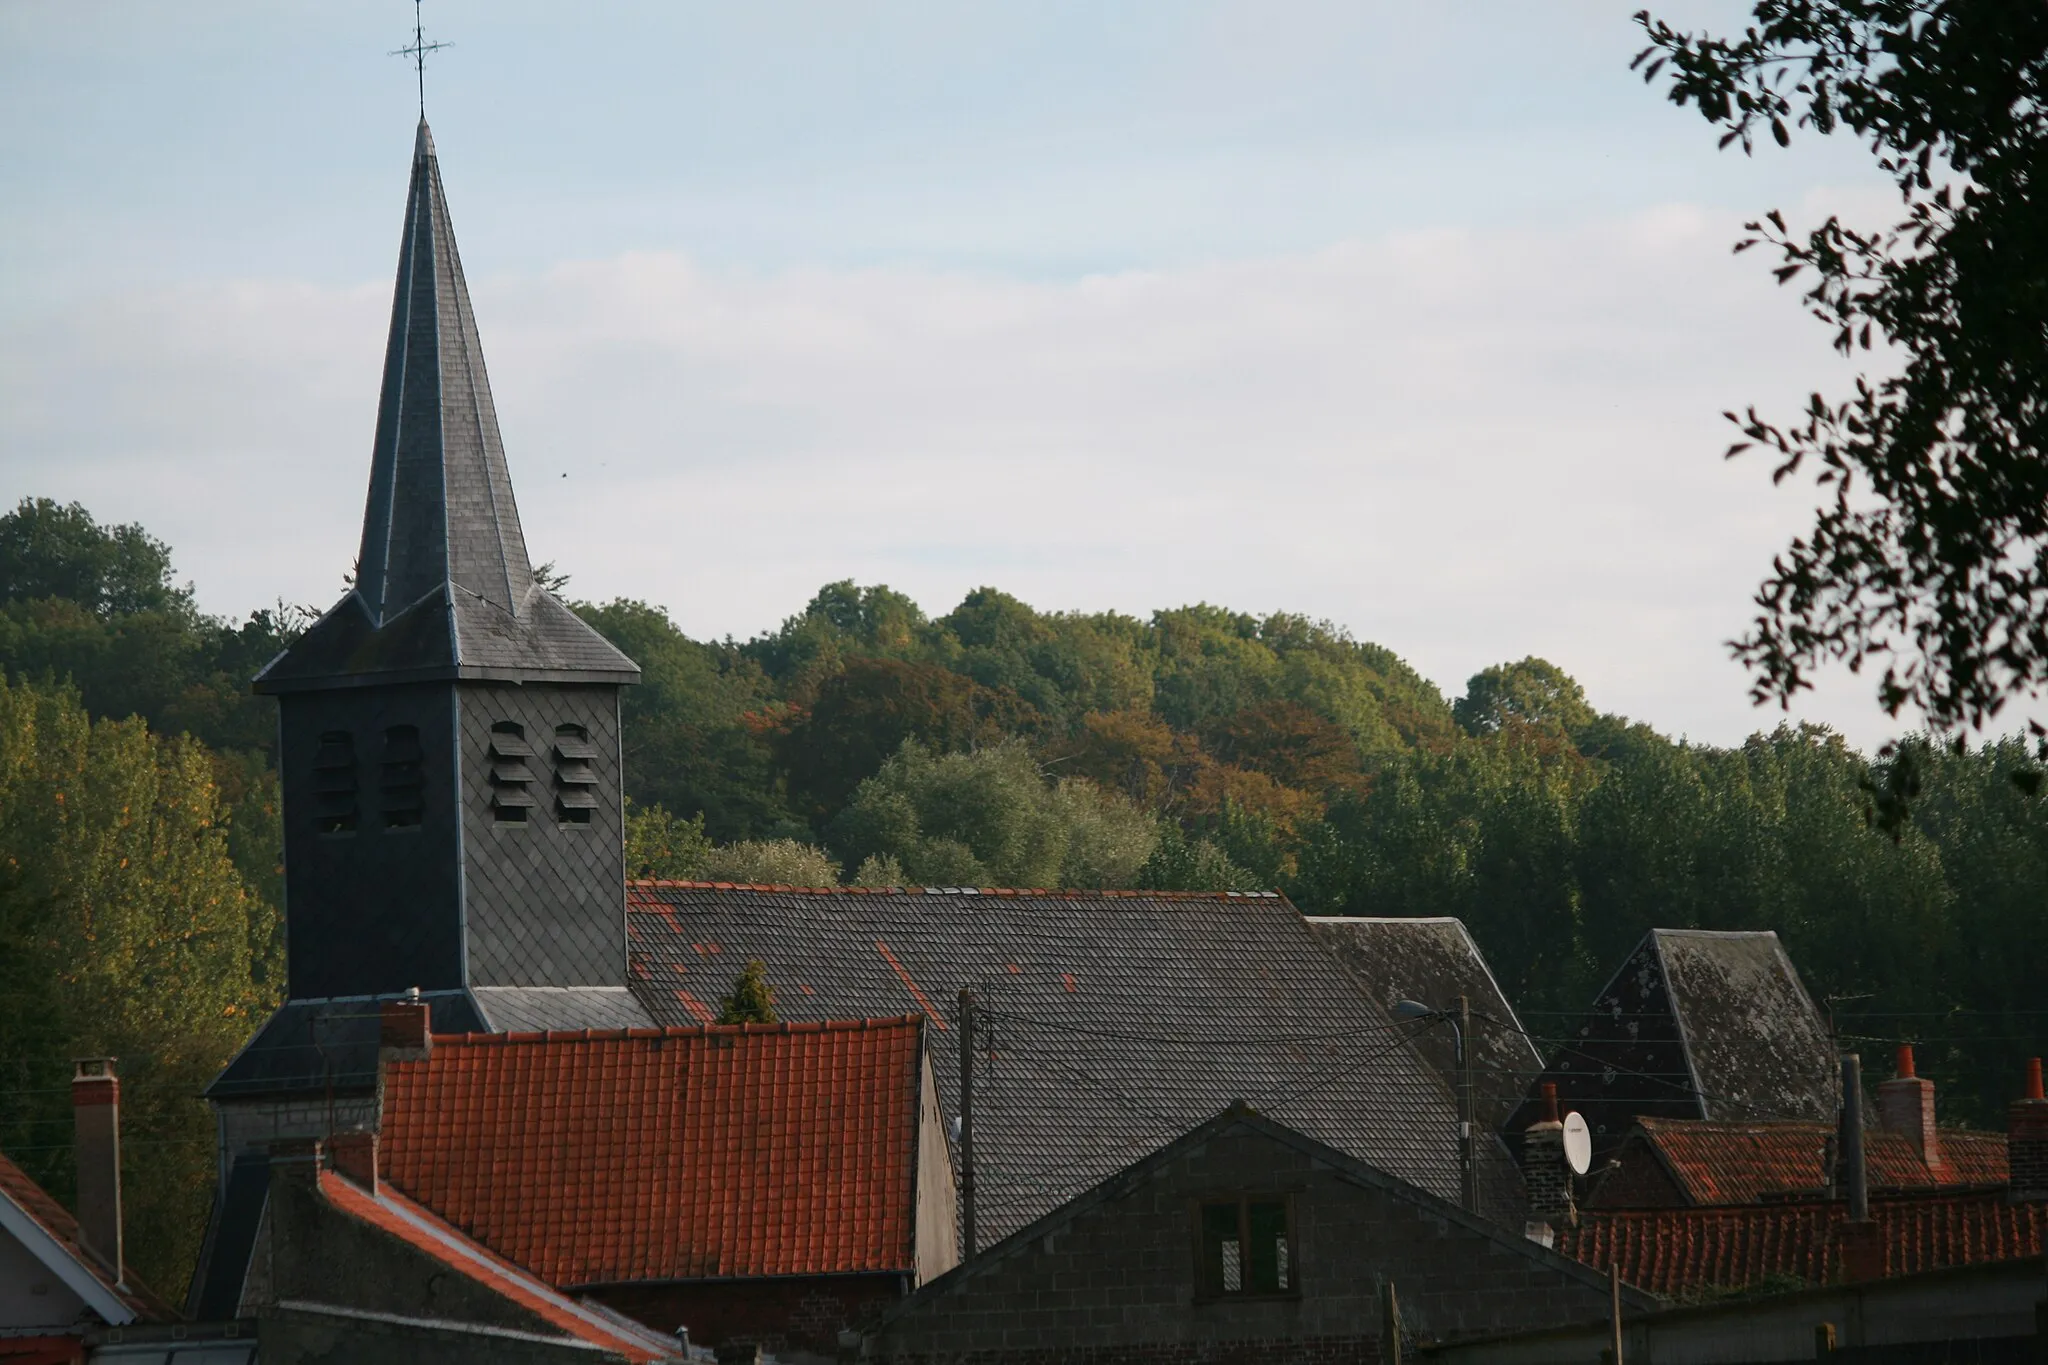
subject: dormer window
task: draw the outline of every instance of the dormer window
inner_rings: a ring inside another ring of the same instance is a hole
[[[316,830],[323,835],[346,836],[356,833],[358,817],[358,794],[352,738],[348,731],[321,732],[312,770]]]
[[[492,724],[489,757],[489,773],[492,790],[491,802],[494,819],[499,823],[526,823],[536,802],[531,790],[534,777],[530,764],[532,750],[526,739],[523,726],[515,722],[502,721]]]
[[[382,824],[388,830],[420,828],[423,819],[424,759],[417,726],[399,725],[385,729],[380,781]]]
[[[562,824],[587,825],[592,823],[597,805],[596,785],[598,780],[594,765],[597,754],[588,737],[587,728],[576,723],[556,726],[554,749],[554,781],[557,818]]]

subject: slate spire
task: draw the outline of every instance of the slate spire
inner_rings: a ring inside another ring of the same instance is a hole
[[[424,119],[418,127],[384,370],[356,588],[380,626],[446,583],[517,617],[533,581],[481,348],[429,129]]]
[[[436,678],[635,682],[637,667],[535,582],[430,129],[422,118],[417,131],[374,439],[369,490],[354,585],[344,599],[257,678],[259,692]]]

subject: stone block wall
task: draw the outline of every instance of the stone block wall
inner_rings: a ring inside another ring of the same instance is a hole
[[[1381,1283],[1394,1282],[1411,1339],[1442,1339],[1597,1319],[1607,1308],[1603,1278],[1504,1230],[1489,1230],[1391,1177],[1368,1179],[1245,1124],[1127,1177],[1115,1193],[1042,1236],[1011,1238],[968,1266],[927,1286],[869,1336],[865,1349],[870,1361],[922,1365],[1032,1365],[1051,1360],[1166,1365],[1251,1360],[1308,1364],[1378,1360]],[[1195,1212],[1205,1198],[1281,1195],[1293,1199],[1295,1293],[1258,1298],[1197,1295]]]

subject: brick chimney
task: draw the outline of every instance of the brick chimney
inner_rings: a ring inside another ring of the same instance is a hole
[[[431,1007],[421,1000],[417,987],[409,991],[405,999],[383,1001],[380,1012],[380,1059],[405,1060],[425,1059],[431,1053]]]
[[[2009,1197],[2012,1202],[2048,1201],[2048,1097],[2044,1097],[2042,1061],[2039,1057],[2028,1060],[2024,1094],[2010,1105],[2008,1128]]]
[[[1564,1153],[1564,1132],[1554,1083],[1546,1082],[1541,1087],[1543,1116],[1523,1132],[1524,1176],[1528,1196],[1530,1221],[1552,1225],[1571,1222],[1574,1214],[1570,1172]]]
[[[71,1089],[74,1109],[78,1216],[82,1235],[88,1248],[113,1271],[118,1282],[125,1282],[123,1251],[119,1101],[119,1083],[113,1058],[77,1059]]]
[[[334,1133],[328,1140],[334,1170],[374,1196],[378,1192],[378,1134],[368,1131]]]
[[[1897,1049],[1897,1075],[1877,1087],[1877,1104],[1881,1129],[1905,1136],[1933,1177],[1939,1180],[1946,1172],[1935,1122],[1934,1084],[1916,1075],[1913,1048],[1905,1044]]]

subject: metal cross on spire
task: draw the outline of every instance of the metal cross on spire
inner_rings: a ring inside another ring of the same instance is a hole
[[[424,41],[421,14],[421,0],[415,0],[415,36],[412,44],[392,52],[388,55],[411,57],[415,66],[418,80],[420,115],[424,120],[424,63],[426,54],[453,47],[452,43],[438,41],[430,44]]]

